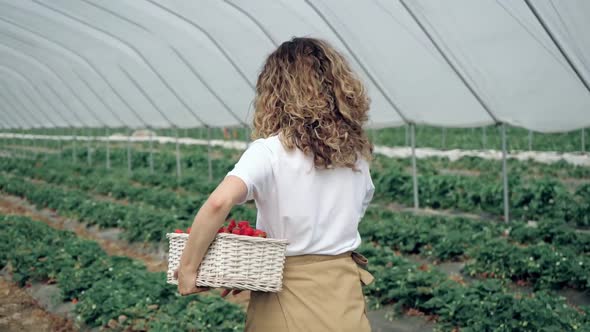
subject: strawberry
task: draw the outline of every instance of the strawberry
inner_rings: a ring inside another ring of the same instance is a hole
[[[233,232],[232,231],[236,226],[236,222],[233,218],[232,221],[231,219],[227,228],[229,232]]]
[[[250,225],[248,221],[242,221],[238,222],[238,227],[242,229],[246,228],[250,228]]]
[[[227,228],[225,227],[220,227],[218,231],[216,232],[219,233],[227,233]]]
[[[183,230],[179,229],[174,229],[176,230],[173,232],[178,233],[180,234],[183,233]]]
[[[75,298],[70,301],[74,304],[77,304],[78,302],[77,298]]]
[[[254,236],[255,234],[255,230],[249,227],[247,228],[242,230],[243,235],[250,236]]]
[[[253,235],[257,237],[261,237],[266,238],[267,236],[266,232],[257,229],[255,230]]]
[[[232,230],[232,234],[241,235],[241,230],[239,228],[235,228]]]
[[[191,227],[188,227],[186,231],[186,233],[190,234],[191,231]]]

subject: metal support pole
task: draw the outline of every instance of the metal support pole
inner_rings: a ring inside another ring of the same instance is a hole
[[[443,150],[444,149],[446,148],[446,128],[443,127],[442,130],[442,142],[441,146]]]
[[[403,146],[408,146],[409,144],[409,135],[408,126],[407,124],[404,126],[405,130],[405,145]]]
[[[131,130],[129,130],[127,138],[127,162],[128,174],[131,174],[132,169],[131,154]]]
[[[76,163],[77,163],[76,143],[77,139],[76,132],[75,128],[72,128],[73,136],[73,147],[72,152],[73,162]]]
[[[90,128],[87,129],[87,134],[88,136],[86,140],[87,142],[87,162],[90,167],[92,164],[91,148],[91,144],[90,139],[91,135]]]
[[[31,139],[32,146],[31,151],[31,156],[35,159],[37,155],[37,146],[36,142],[35,137],[31,131]],[[26,133],[23,129],[23,134],[27,135],[26,134]],[[24,138],[23,143],[24,145],[26,140]]]
[[[154,171],[153,149],[153,134],[152,130],[149,130],[149,152],[150,150],[149,161],[150,173],[153,173]]]
[[[207,127],[207,136],[208,162],[208,179],[210,183],[213,179],[212,169],[212,165],[211,154],[212,154],[211,147],[211,128],[209,127]]]
[[[110,158],[110,137],[108,128],[105,128],[106,144],[106,168],[109,169],[110,169],[111,165]]]
[[[19,158],[23,158],[22,143],[22,131],[21,131],[17,129],[16,132],[19,136],[17,140],[15,142],[15,147],[17,150],[16,156],[17,155],[19,156]]]
[[[586,151],[585,142],[585,128],[582,128],[581,138],[581,142],[582,152],[585,152]]]
[[[533,132],[531,131],[533,130],[529,130],[528,135],[528,150],[531,151],[532,151]]]
[[[507,155],[506,140],[507,142],[505,124],[501,124],[502,146],[502,159],[503,183],[504,205],[504,218],[505,222],[509,222],[509,191],[508,184]]]
[[[414,204],[414,208],[417,209],[419,208],[418,184],[417,179],[416,155],[415,148],[415,124],[410,124],[411,138],[412,160],[412,170],[413,184]]]
[[[181,177],[181,157],[180,153],[179,140],[178,129],[175,130],[176,152],[176,166],[177,179],[178,183],[180,183]]]
[[[483,149],[486,149],[487,143],[487,138],[486,127],[484,127],[486,126],[482,127],[482,143]]]
[[[244,142],[245,140],[247,144],[248,142],[249,140],[250,142],[250,131],[248,127],[246,126],[244,126]]]
[[[59,129],[57,129],[58,139],[59,158],[60,162],[62,159],[63,150],[62,141],[62,137],[59,131]]]

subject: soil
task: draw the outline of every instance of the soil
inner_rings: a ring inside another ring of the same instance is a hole
[[[0,331],[9,332],[17,332],[30,331],[41,332],[58,331],[62,332],[77,331],[72,321],[58,315],[50,313],[43,309],[35,299],[23,289],[20,288],[15,284],[9,281],[4,278],[0,278]]]

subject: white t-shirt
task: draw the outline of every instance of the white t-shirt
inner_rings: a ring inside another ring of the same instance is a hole
[[[335,255],[358,248],[361,242],[358,230],[358,224],[373,196],[374,186],[370,175],[368,163],[360,157],[356,172],[349,168],[317,169],[313,167],[313,159],[297,149],[289,151],[284,148],[277,135],[252,142],[233,169],[227,175],[233,175],[243,180],[248,189],[247,197],[242,204],[249,200],[254,199],[258,210],[257,215],[256,228],[266,231],[270,238],[288,239],[289,243],[286,252],[287,256],[310,254]]]

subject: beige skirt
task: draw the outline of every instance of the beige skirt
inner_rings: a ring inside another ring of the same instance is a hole
[[[278,293],[252,292],[248,307],[245,331],[250,332],[299,332],[312,331],[359,332],[372,331],[366,313],[366,303],[361,287],[372,282],[374,277],[356,263],[366,263],[366,259],[361,255],[354,252],[347,253],[333,256],[325,255],[307,255],[287,257],[283,277],[283,290]]]

